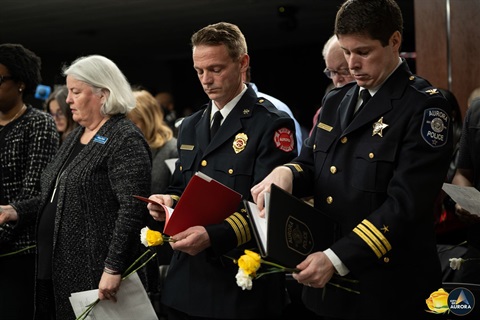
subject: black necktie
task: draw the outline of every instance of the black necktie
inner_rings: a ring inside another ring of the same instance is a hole
[[[360,106],[354,115],[354,116],[358,114],[361,109],[366,105],[369,100],[370,100],[371,96],[369,92],[369,90],[365,89],[361,91],[360,95],[362,99],[362,102]]]
[[[223,117],[220,111],[218,111],[214,114],[213,121],[213,122],[210,129],[210,139],[213,139],[214,136],[220,127],[221,121],[223,118]]]

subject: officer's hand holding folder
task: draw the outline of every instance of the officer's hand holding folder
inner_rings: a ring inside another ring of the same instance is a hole
[[[294,268],[310,254],[317,251],[321,251],[326,249],[334,242],[334,224],[333,220],[326,218],[324,214],[307,203],[295,197],[272,183],[270,194],[265,196],[265,216],[260,218],[260,212],[256,204],[252,202],[244,200],[244,203],[250,218],[256,240],[262,257],[265,257],[286,267]]]
[[[150,199],[138,196],[133,196],[142,201],[152,203],[162,206],[166,213],[166,219],[163,233],[167,235],[172,236],[189,228],[190,227],[199,225],[204,226],[221,222],[232,214],[237,210],[242,198],[241,194],[213,179],[207,175],[201,172],[197,172],[191,179],[187,185],[178,202],[174,209],[155,202]]]

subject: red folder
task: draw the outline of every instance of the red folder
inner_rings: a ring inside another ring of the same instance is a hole
[[[241,194],[211,178],[203,173],[197,172],[190,181],[181,196],[179,201],[174,209],[168,207],[152,200],[138,195],[133,195],[136,199],[146,202],[162,206],[166,214],[166,218],[163,233],[171,236],[183,231],[190,227],[198,225],[206,226],[206,225],[219,223],[228,217],[237,210],[242,198]]]
[[[190,180],[171,215],[166,215],[165,227],[163,232],[167,235],[172,236],[189,228],[190,227],[199,225],[203,226],[220,223],[236,211],[242,198],[241,194],[198,171]]]

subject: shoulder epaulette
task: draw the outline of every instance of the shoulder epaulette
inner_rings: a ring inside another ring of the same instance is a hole
[[[441,95],[441,93],[437,88],[433,86],[426,80],[420,77],[411,74],[409,78],[411,87],[415,88],[417,91],[421,92],[426,95],[432,96],[433,95]]]
[[[272,108],[277,109],[274,104],[267,99],[262,97],[259,97],[257,100],[256,104],[259,105],[269,108]]]

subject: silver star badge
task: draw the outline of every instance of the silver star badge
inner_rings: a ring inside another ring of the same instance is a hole
[[[381,117],[378,121],[373,124],[373,128],[372,135],[373,136],[377,134],[381,137],[383,137],[383,129],[387,128],[389,125],[385,123],[383,123],[383,117]]]

